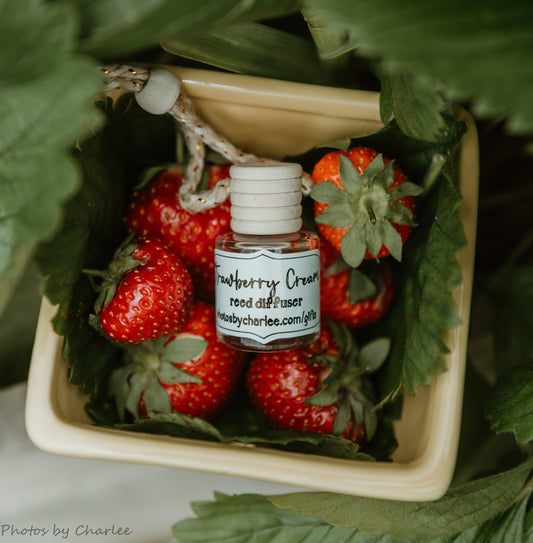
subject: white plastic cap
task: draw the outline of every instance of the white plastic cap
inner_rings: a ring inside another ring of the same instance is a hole
[[[271,235],[295,232],[301,229],[302,225],[301,214],[301,181],[302,169],[300,165],[295,163],[288,163],[263,162],[234,165],[230,168],[231,184],[231,191],[230,195],[232,219],[231,226],[234,231],[242,234],[261,235]]]

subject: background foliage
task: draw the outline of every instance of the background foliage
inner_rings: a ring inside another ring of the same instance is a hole
[[[102,84],[98,66],[105,62],[154,62],[206,67],[304,82],[382,91],[381,114],[386,123],[393,115],[402,131],[412,138],[433,142],[441,138],[450,101],[459,102],[470,110],[478,122],[481,158],[480,206],[472,319],[462,436],[453,488],[442,500],[427,504],[404,504],[331,495],[298,495],[270,498],[217,496],[213,502],[195,504],[196,518],[179,522],[174,529],[179,542],[204,541],[209,528],[209,541],[285,541],[370,542],[400,539],[440,541],[533,541],[533,515],[529,501],[533,418],[531,311],[533,296],[531,207],[533,158],[533,3],[527,0],[504,3],[488,0],[481,2],[397,0],[206,0],[200,3],[180,0],[66,0],[59,2],[40,0],[0,1],[0,373],[2,385],[25,380],[39,300],[39,277],[34,261],[77,257],[52,253],[54,234],[67,223],[81,230],[95,226],[84,223],[83,200],[75,197],[85,179],[118,174],[114,172],[86,172],[78,154],[84,140],[103,125],[103,116],[89,103]],[[89,150],[105,161],[104,151],[96,146]],[[476,512],[466,519],[461,513],[465,509]]]

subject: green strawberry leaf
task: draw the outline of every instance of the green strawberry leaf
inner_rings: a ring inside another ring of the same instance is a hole
[[[294,452],[348,459],[374,462],[375,458],[361,451],[358,444],[337,435],[323,435],[289,431],[287,430],[265,430],[256,434],[233,436],[227,436],[223,439],[227,442],[236,442],[284,450]]]
[[[451,486],[461,484],[487,473],[495,473],[506,463],[505,458],[513,455],[516,450],[516,441],[511,433],[495,434],[491,431],[486,415],[486,407],[490,386],[485,377],[480,374],[473,363],[466,366],[463,407],[456,467]],[[470,352],[474,361],[475,355],[474,347]]]
[[[359,269],[352,269],[350,272],[350,278],[348,294],[348,298],[350,303],[354,304],[373,297],[377,294],[377,286],[368,276]]]
[[[447,105],[436,87],[435,82],[430,79],[421,77],[417,74],[409,73],[405,71],[399,72],[392,70],[378,69],[378,73],[382,87],[382,92],[380,96],[380,113],[384,124],[388,124],[394,115],[396,121],[402,130],[407,136],[426,141],[439,141],[442,137],[446,125],[442,115]]]
[[[359,445],[351,440],[345,439],[337,435],[327,435],[309,434],[276,430],[269,430],[251,438],[247,436],[240,436],[236,439],[243,443],[249,443],[287,450],[293,452],[347,459],[372,462],[376,459],[369,454],[361,451]]]
[[[326,148],[335,149],[343,151],[347,151],[350,147],[351,143],[351,138],[347,137],[344,137],[318,145],[317,144],[317,148]]]
[[[350,194],[359,194],[363,188],[363,179],[359,172],[348,158],[341,153],[339,156],[339,172],[342,185],[346,192]]]
[[[333,321],[328,321],[328,324],[333,334],[336,343],[339,349],[340,354],[347,357],[351,356],[355,359],[358,355],[359,351],[358,346],[350,330],[344,324]],[[342,356],[337,358],[343,362],[344,358]]]
[[[211,30],[178,37],[163,42],[162,47],[169,53],[197,61],[229,71],[258,76],[311,83],[324,83],[325,75],[315,49],[310,41],[296,35],[265,25],[252,22],[218,27]]]
[[[0,179],[0,312],[4,307],[17,279],[25,268],[38,243],[51,237],[61,225],[63,203],[79,189],[80,181],[79,173],[69,154],[71,146],[99,124],[101,118],[90,105],[90,100],[101,84],[101,78],[96,65],[88,59],[70,54],[75,45],[76,16],[74,11],[63,4],[50,4],[35,0],[23,0],[16,4],[3,0],[1,4],[0,33],[5,41],[0,56]]]
[[[332,183],[325,181],[315,183],[311,191],[311,197],[318,202],[326,204],[339,204],[347,201],[347,193]]]
[[[372,373],[380,368],[387,358],[390,351],[391,342],[389,338],[378,338],[372,340],[361,347],[359,354],[359,366],[365,369],[367,373]]]
[[[517,365],[533,363],[533,343],[531,339],[531,331],[533,327],[533,314],[531,310],[533,306],[533,265],[524,265],[513,269],[511,273],[504,274],[492,287],[489,292],[490,300],[494,308],[494,347],[495,361],[498,372],[503,375]]]
[[[531,493],[531,489],[527,492],[524,492],[523,496],[515,503],[502,515],[490,520],[481,527],[476,535],[476,541],[486,541],[489,543],[508,543],[524,541],[523,537],[525,529],[526,513]]]
[[[364,410],[364,414],[362,420],[361,418],[355,419],[363,422],[365,426],[365,430],[369,440],[373,439],[378,427],[379,423],[379,416],[378,412],[370,407],[369,407]]]
[[[398,202],[392,202],[387,213],[387,218],[390,223],[395,223],[401,225],[406,225],[417,226],[417,223],[415,223],[413,214],[411,210],[407,207]]]
[[[398,200],[408,196],[415,197],[419,196],[423,193],[424,189],[420,186],[410,182],[405,182],[400,185],[390,190],[389,194],[393,200]]]
[[[398,518],[402,526],[407,523],[396,508],[411,512],[408,516],[412,526],[408,533],[422,533],[422,539],[430,539],[436,543],[477,543],[481,541],[489,543],[509,543],[522,540],[530,542],[532,512],[525,514],[530,493],[526,493],[517,502],[509,505],[509,495],[518,490],[514,487],[502,501],[508,509],[502,514],[490,507],[477,513],[478,523],[474,517],[465,518],[461,523],[470,526],[461,533],[456,532],[449,536],[424,537],[426,533],[432,534],[436,531],[431,523],[445,524],[450,516],[459,516],[461,507],[468,507],[469,502],[476,503],[482,498],[482,491],[475,489],[471,496],[466,492],[455,492],[457,502],[453,514],[442,506],[447,496],[438,501],[413,504],[363,498],[358,499],[360,506],[355,515],[355,519],[370,517],[374,512],[376,530],[370,533],[353,525],[343,525],[328,522],[326,517],[340,516],[339,504],[350,500],[351,496],[343,496],[324,493],[311,493],[315,496],[314,509],[323,511],[324,515],[303,513],[292,507],[287,507],[285,500],[293,501],[298,494],[279,496],[263,496],[254,494],[228,495],[216,492],[213,501],[192,502],[191,506],[195,516],[181,520],[173,526],[174,543],[194,543],[207,540],[213,543],[232,541],[247,543],[274,541],[278,543],[292,543],[299,540],[308,543],[394,543],[399,540],[387,532],[387,527]],[[401,538],[410,543],[421,543],[418,536]],[[499,496],[492,487],[487,494]],[[386,516],[393,510],[396,516],[392,519]],[[427,527],[419,529],[427,521]],[[444,519],[439,517],[444,510]],[[380,504],[383,508],[375,511]],[[449,529],[456,525],[455,520]]]
[[[171,404],[167,393],[160,384],[158,379],[155,377],[148,381],[144,390],[144,399],[147,412],[167,413],[171,413]]]
[[[43,287],[44,294],[59,307],[53,322],[55,330],[65,337],[64,357],[69,367],[69,380],[87,393],[102,394],[107,377],[120,361],[120,351],[117,345],[109,341],[88,324],[97,295],[83,270],[87,268],[101,270],[106,268],[117,248],[126,238],[123,220],[127,195],[143,170],[148,160],[168,162],[174,154],[174,121],[166,116],[149,115],[133,105],[126,113],[115,114],[109,103],[98,104],[106,112],[107,124],[95,136],[79,144],[73,152],[73,158],[82,178],[81,190],[66,204],[62,227],[51,240],[40,245],[35,255],[35,261],[45,280]]]
[[[392,256],[400,263],[402,259],[402,255],[403,243],[400,235],[390,222],[385,220],[380,223],[380,231],[383,243],[387,248]]]
[[[384,500],[320,492],[306,492],[268,497],[277,506],[290,509],[303,515],[308,515],[340,527],[356,527],[368,534],[386,534],[401,540],[418,539],[430,540],[439,537],[451,536],[483,524],[512,505],[524,486],[533,464],[531,460],[513,469],[451,489],[439,500],[427,502],[409,502],[393,500]]]
[[[333,435],[339,436],[343,433],[350,421],[352,414],[351,403],[349,397],[345,397],[340,400],[338,407],[338,410],[334,421],[332,431]]]
[[[359,444],[333,435],[322,435],[281,430],[262,430],[242,435],[227,434],[220,431],[214,424],[199,418],[192,418],[176,412],[166,413],[155,411],[149,413],[149,418],[136,420],[132,423],[123,423],[115,424],[115,427],[125,430],[165,435],[175,437],[216,441],[222,443],[240,443],[306,453],[311,454],[368,461],[374,461],[374,458],[360,451]]]
[[[208,345],[208,341],[199,337],[178,337],[171,341],[162,348],[162,360],[175,363],[190,361],[202,355]]]
[[[160,42],[174,38],[181,40],[186,35],[194,35],[216,26],[224,27],[232,23],[275,17],[299,10],[299,2],[292,0],[278,0],[274,2],[248,2],[244,4],[238,0],[210,0],[200,3],[194,3],[184,0],[135,0],[126,2],[102,0],[86,0],[73,2],[78,10],[82,25],[80,51],[102,58],[130,57],[135,53],[158,46]]]
[[[125,409],[131,413],[135,417],[139,417],[139,403],[143,394],[152,378],[149,372],[133,372],[128,379],[129,388],[125,404]]]
[[[441,104],[431,97],[431,88],[443,91],[447,98],[459,102],[471,101],[476,115],[491,118],[507,117],[510,130],[525,132],[533,130],[533,101],[531,95],[531,72],[523,67],[528,66],[533,53],[530,23],[533,11],[531,2],[515,2],[509,5],[494,1],[465,4],[459,0],[449,0],[430,10],[425,0],[411,0],[407,5],[393,0],[384,0],[377,3],[363,0],[333,0],[325,3],[320,0],[308,0],[306,8],[315,10],[326,24],[340,28],[351,36],[351,46],[366,58],[382,59],[382,67],[389,76],[410,78],[394,85],[397,96],[403,102],[388,106],[386,116],[390,117],[391,109],[407,123],[412,124],[408,114],[416,108],[416,136],[442,130],[437,114]],[[388,96],[390,101],[393,83],[388,83]],[[432,126],[424,128],[422,114]],[[399,110],[404,108],[406,100],[408,108],[404,114]],[[407,84],[405,90],[401,90],[400,83]]]
[[[3,387],[16,383],[22,382],[27,379],[35,338],[35,332],[41,305],[41,289],[42,279],[33,265],[29,265],[26,269],[18,282],[17,287],[10,298],[4,312],[0,317],[0,381]]]
[[[353,215],[350,207],[347,201],[331,204],[326,209],[316,216],[315,221],[320,224],[325,224],[337,228],[348,228],[354,223]]]
[[[70,380],[87,392],[93,391],[100,375],[107,374],[113,365],[111,361],[117,354],[117,347],[106,340],[87,323],[95,302],[96,295],[89,280],[82,270],[86,268],[104,269],[115,250],[124,238],[121,214],[125,179],[109,151],[105,135],[98,138],[93,138],[79,145],[74,155],[83,177],[82,189],[69,201],[65,211],[63,226],[53,239],[40,245],[35,256],[35,261],[45,279],[43,287],[44,294],[55,304],[60,305],[53,324],[58,333],[65,336],[64,354],[70,369]]]
[[[252,541],[275,541],[279,543],[293,543],[297,541],[306,541],[306,543],[336,543],[328,534],[332,528],[326,523],[308,516],[299,515],[289,510],[279,509],[265,497],[251,494],[232,496],[216,493],[214,501],[195,502],[190,505],[197,518],[184,519],[173,526],[173,532],[176,542],[189,543],[203,541],[214,543],[226,541],[238,541],[242,543],[252,543]],[[343,533],[344,539],[339,541],[347,541],[348,529],[334,530]]]
[[[391,331],[394,335],[391,357],[391,365],[399,364],[405,390],[413,396],[416,392],[416,386],[429,384],[431,375],[439,373],[445,369],[443,354],[448,351],[442,336],[444,330],[450,329],[459,324],[459,317],[450,292],[460,285],[461,277],[455,255],[465,244],[464,235],[457,211],[460,201],[460,195],[450,179],[442,179],[425,201],[426,205],[419,216],[420,222],[429,225],[425,228],[419,227],[414,233],[403,260],[403,271],[401,280],[404,284],[391,319]]]
[[[524,542],[527,543],[531,543],[533,540],[533,509],[530,509],[527,513],[525,518],[524,521]]]
[[[393,79],[385,74],[379,72],[379,65],[376,70],[376,71],[379,76],[380,82],[379,109],[381,122],[386,126],[393,120],[395,110],[395,106],[393,94]]]
[[[170,384],[175,383],[185,383],[187,382],[201,384],[203,380],[177,367],[172,363],[163,361],[161,364],[161,368],[158,370],[157,375],[160,381]]]
[[[124,420],[130,387],[130,383],[129,381],[132,374],[132,368],[128,366],[124,366],[116,369],[111,374],[108,380],[107,393],[115,398],[115,404],[118,416],[120,420]]]
[[[487,406],[487,412],[492,428],[496,433],[507,432],[513,432],[518,443],[526,443],[533,439],[533,367],[529,364],[523,364],[514,368],[508,373],[500,378],[491,391]]]
[[[356,268],[362,263],[366,250],[365,230],[360,228],[355,224],[350,228],[349,228],[343,237],[341,243],[341,252],[344,259],[351,267]],[[324,211],[327,211],[332,207],[330,206]]]
[[[368,252],[374,256],[377,256],[383,244],[383,241],[381,231],[380,224],[368,223],[364,225],[365,233],[365,237],[366,245]]]
[[[385,166],[382,154],[378,154],[364,170],[362,179],[367,186],[371,186],[377,180],[385,190],[388,190],[393,181],[394,177],[393,167],[394,161],[389,161],[386,166]]]
[[[339,383],[334,382],[330,384],[323,387],[320,391],[306,399],[305,403],[318,406],[328,406],[333,404],[339,400]],[[345,425],[343,429],[347,426]]]
[[[193,439],[198,439],[212,441],[220,441],[222,437],[219,431],[210,423],[202,419],[189,417],[185,415],[173,412],[171,413],[148,412],[148,418],[137,420],[133,423],[117,424],[114,427],[129,431],[150,433],[154,434]]]
[[[0,53],[0,61],[1,73],[10,76],[0,78],[0,87],[12,87],[27,83],[45,76],[58,68],[61,63],[70,56],[77,25],[74,11],[62,5],[49,4],[41,1],[23,0],[16,3],[7,1],[1,1],[2,15],[0,22],[0,30],[4,40],[4,45]],[[55,31],[49,32],[52,27]],[[29,27],[32,31],[28,32]]]

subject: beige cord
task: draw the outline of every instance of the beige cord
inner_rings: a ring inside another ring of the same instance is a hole
[[[184,181],[180,188],[179,198],[181,206],[191,212],[196,212],[209,209],[223,202],[228,198],[230,190],[230,179],[222,179],[214,188],[197,193],[196,190],[200,182],[205,163],[205,149],[206,145],[223,156],[231,163],[274,162],[270,159],[248,154],[238,149],[230,142],[217,134],[213,127],[198,116],[192,100],[182,90],[174,103],[175,94],[171,99],[173,103],[168,112],[179,124],[183,133],[190,157],[184,177]],[[150,78],[151,71],[145,68],[123,65],[111,65],[103,69],[106,81],[105,92],[120,89],[130,92],[139,93],[144,89]],[[309,194],[311,187],[311,179],[308,174],[302,173],[302,194]],[[180,89],[178,77],[175,85]]]

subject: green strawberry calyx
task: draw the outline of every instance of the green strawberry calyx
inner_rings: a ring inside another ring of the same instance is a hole
[[[122,421],[128,411],[135,419],[139,418],[139,403],[142,397],[148,413],[168,413],[172,411],[170,400],[167,393],[161,384],[194,383],[201,384],[203,380],[176,366],[177,363],[197,359],[202,356],[208,344],[204,338],[187,334],[180,334],[171,340],[163,338],[138,344],[124,346],[124,365],[114,370],[111,374],[108,385],[108,392],[115,400],[118,415]]]
[[[111,302],[116,292],[117,288],[125,273],[146,263],[146,261],[137,259],[131,256],[139,244],[133,242],[133,235],[131,235],[121,244],[115,252],[106,270],[83,269],[83,272],[90,278],[93,289],[99,293],[94,305],[94,311],[97,314]],[[100,283],[94,282],[94,278],[100,278]]]
[[[341,253],[348,264],[354,268],[361,265],[367,250],[376,258],[383,244],[397,261],[401,261],[402,247],[403,243],[400,234],[394,229],[393,224],[415,226],[412,211],[400,201],[404,198],[419,196],[423,191],[421,186],[407,181],[391,189],[394,179],[393,160],[384,163],[383,155],[379,154],[365,169],[362,175],[347,157],[341,154],[339,158],[339,171],[342,188],[329,181],[316,182],[311,192],[311,197],[319,203],[328,204],[327,208],[315,217],[317,223],[340,229],[347,229],[341,243]]]
[[[338,355],[324,353],[313,356],[312,361],[326,363],[329,372],[323,383],[321,390],[306,400],[308,404],[320,406],[338,405],[338,409],[333,426],[333,434],[341,436],[352,419],[356,429],[364,425],[367,440],[371,439],[375,433],[378,422],[377,411],[372,400],[373,394],[372,385],[366,376],[380,368],[387,358],[390,350],[390,339],[383,337],[374,339],[359,348],[351,333],[346,326],[332,322],[328,322],[339,350]]]
[[[353,268],[347,264],[340,254],[335,262],[330,265],[324,272],[324,277],[329,277],[341,272],[349,271],[350,276],[348,290],[348,299],[349,303],[354,304],[373,298],[378,294],[381,282],[376,279],[376,273],[370,275],[360,268]]]

